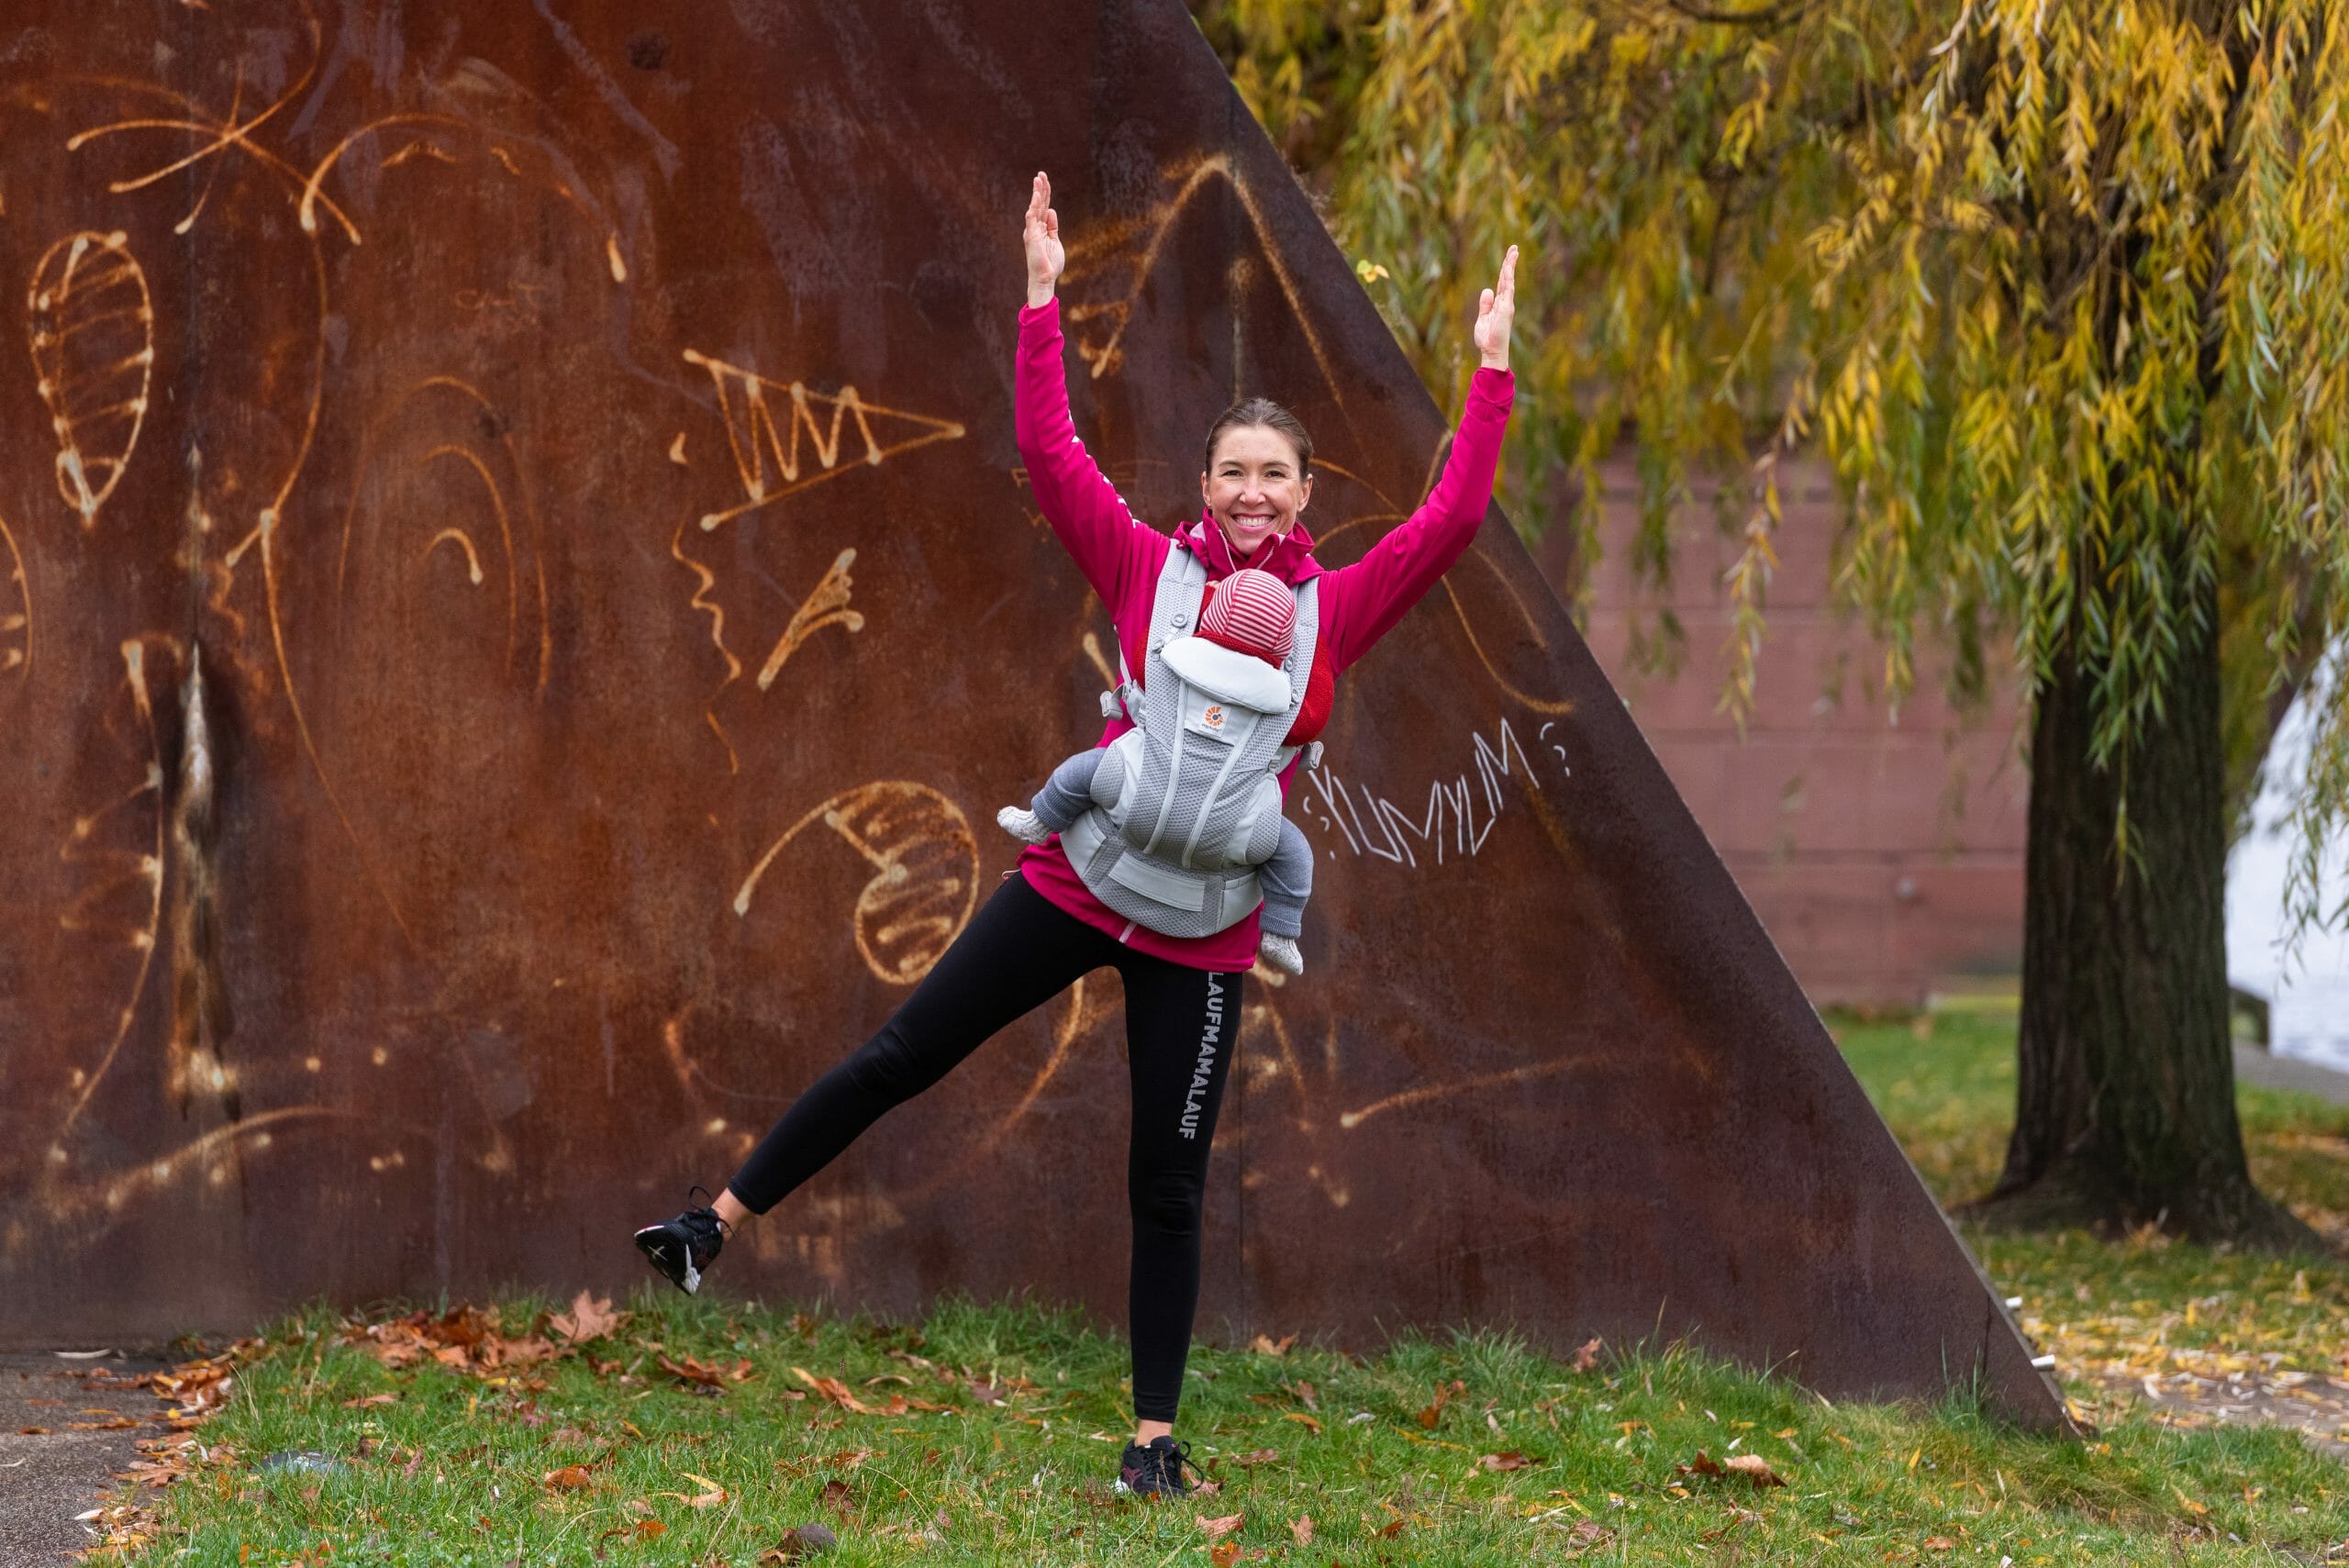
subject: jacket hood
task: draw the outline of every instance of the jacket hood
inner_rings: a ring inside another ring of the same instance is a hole
[[[1204,507],[1198,519],[1177,532],[1175,541],[1204,562],[1210,582],[1221,580],[1244,565],[1269,573],[1293,588],[1322,573],[1324,569],[1312,556],[1313,539],[1299,518],[1288,531],[1260,547],[1254,555],[1243,562],[1236,558],[1223,531]]]

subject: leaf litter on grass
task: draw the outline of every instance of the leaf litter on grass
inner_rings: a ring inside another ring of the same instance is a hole
[[[2104,1545],[2058,1562],[2142,1562],[2146,1539],[2225,1544],[2226,1532],[2286,1540],[2310,1554],[2349,1533],[2340,1505],[2310,1496],[2309,1515],[2288,1515],[2295,1478],[2262,1459],[2257,1498],[2228,1497],[2212,1457],[2152,1463],[2143,1428],[2117,1429],[2115,1454],[2088,1462],[2096,1503],[2074,1502],[2048,1470],[2062,1446],[1880,1407],[1823,1407],[1786,1385],[1737,1373],[1687,1352],[1635,1350],[1599,1374],[1463,1341],[1402,1343],[1374,1362],[1299,1351],[1282,1362],[1201,1347],[1185,1417],[1224,1496],[1152,1508],[1065,1479],[1069,1447],[1114,1408],[1121,1347],[1081,1330],[1027,1345],[997,1328],[916,1364],[836,1324],[817,1325],[804,1350],[769,1316],[742,1313],[722,1326],[691,1313],[640,1318],[621,1356],[650,1373],[657,1354],[731,1367],[747,1355],[761,1375],[714,1397],[570,1355],[511,1373],[419,1359],[391,1373],[399,1404],[345,1408],[385,1373],[337,1329],[281,1336],[252,1372],[227,1437],[289,1431],[406,1485],[369,1498],[384,1521],[361,1520],[350,1481],[310,1499],[237,1475],[180,1496],[176,1540],[207,1529],[277,1530],[276,1565],[335,1535],[339,1553],[368,1529],[518,1540],[532,1562],[567,1521],[622,1563],[649,1547],[666,1563],[792,1562],[813,1513],[841,1535],[946,1562],[1019,1560],[1157,1563],[1185,1533],[1195,1563],[1227,1547],[1235,1564],[1291,1552],[1389,1561],[1679,1560],[1810,1561],[1825,1540],[1848,1543],[1855,1563],[1940,1538],[1988,1547],[2077,1523]],[[892,1392],[978,1380],[1007,1401],[958,1414],[889,1413],[871,1386],[874,1355]],[[1324,1410],[1386,1412],[1366,1426],[1334,1420],[1319,1435],[1286,1419],[1306,1386]],[[1271,1407],[1258,1403],[1241,1370],[1279,1364]],[[1432,1435],[1465,1428],[1508,1442],[1469,1448]],[[1432,1388],[1444,1396],[1436,1429],[1411,1417]],[[541,1484],[570,1463],[595,1478],[576,1489]],[[1719,1475],[1682,1475],[1675,1466],[1701,1451]],[[1725,1462],[1744,1460],[1793,1485],[1773,1487]],[[544,1401],[543,1429],[509,1418],[530,1400]],[[864,1413],[816,1392],[827,1374]],[[533,1315],[507,1306],[497,1321],[528,1330]],[[468,1417],[473,1401],[502,1418],[484,1429]],[[1241,1521],[1210,1537],[1206,1521]]]
[[[2076,1231],[2050,1234],[1987,1232],[1961,1219],[1961,1229],[2000,1290],[2019,1299],[2018,1323],[2036,1349],[2050,1355],[2079,1417],[2100,1427],[2141,1409],[2153,1422],[2189,1429],[2240,1423],[2291,1427],[2334,1452],[2349,1455],[2349,1255],[2340,1252],[2349,1205],[2349,1109],[2301,1095],[2240,1085],[2241,1124],[2256,1181],[2335,1243],[2333,1257],[2284,1259],[2173,1240],[2149,1227],[2110,1240]],[[1920,1174],[1944,1206],[1954,1208],[1988,1190],[1999,1170],[2013,1108],[2016,1040],[2011,1020],[1926,1015],[1915,1023],[1839,1018],[1833,1030],[1850,1064]]]

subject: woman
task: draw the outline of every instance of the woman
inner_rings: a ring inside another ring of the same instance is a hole
[[[1185,1494],[1188,1448],[1172,1437],[1198,1291],[1201,1213],[1210,1143],[1241,1016],[1242,979],[1259,947],[1256,915],[1205,938],[1169,938],[1114,913],[1088,889],[1055,840],[1034,846],[879,1033],[822,1077],[783,1117],[714,1203],[637,1232],[636,1242],[666,1277],[691,1292],[735,1225],[771,1207],[829,1162],[885,1112],[930,1086],[989,1037],[1096,968],[1116,967],[1125,986],[1132,1121],[1128,1179],[1133,1234],[1129,1295],[1136,1429],[1121,1458],[1118,1489],[1147,1495]],[[1316,578],[1320,633],[1288,742],[1310,741],[1328,720],[1336,678],[1375,643],[1467,549],[1487,508],[1514,386],[1508,366],[1516,248],[1504,259],[1496,287],[1483,291],[1474,335],[1482,358],[1442,480],[1419,510],[1350,567],[1324,570],[1299,519],[1312,495],[1311,441],[1293,415],[1261,398],[1236,405],[1208,431],[1200,518],[1173,537],[1140,524],[1074,437],[1054,287],[1066,261],[1046,176],[1037,173],[1023,226],[1030,293],[1020,321],[1015,419],[1018,444],[1043,515],[1111,613],[1129,670],[1143,671],[1154,588],[1171,550],[1191,550],[1206,567],[1208,589],[1243,565],[1271,573],[1292,588]],[[1121,716],[1104,729],[1104,747],[1132,726]]]

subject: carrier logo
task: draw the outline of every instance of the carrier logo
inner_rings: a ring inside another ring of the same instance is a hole
[[[1197,1061],[1180,1122],[1180,1135],[1187,1140],[1196,1140],[1201,1109],[1200,1096],[1210,1081],[1223,1022],[1223,990],[1213,972],[1208,974],[1208,995],[1205,1026]]]
[[[1223,726],[1225,719],[1224,708],[1219,705],[1208,705],[1203,715],[1203,722],[1208,728],[1219,729]]]

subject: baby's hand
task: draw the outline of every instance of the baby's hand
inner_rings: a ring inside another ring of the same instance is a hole
[[[1260,940],[1260,956],[1275,969],[1292,977],[1301,975],[1304,964],[1296,939],[1264,931]]]

